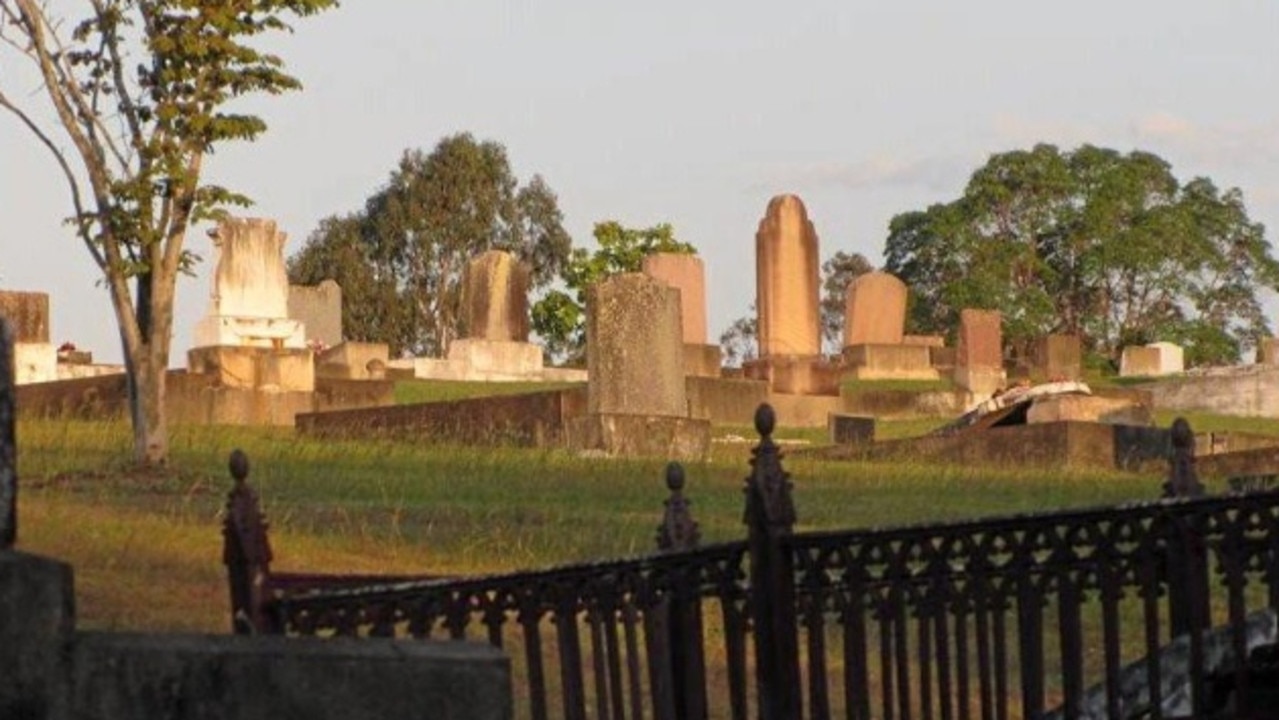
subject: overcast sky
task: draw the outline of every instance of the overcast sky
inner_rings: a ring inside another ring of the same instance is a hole
[[[1221,186],[1242,188],[1253,218],[1279,229],[1279,3],[1274,0],[1159,0],[1053,3],[1006,0],[870,2],[811,0],[785,4],[755,0],[650,0],[641,4],[584,0],[498,1],[346,0],[340,8],[296,25],[296,34],[271,41],[306,87],[304,92],[252,102],[271,127],[255,144],[228,146],[206,162],[207,177],[252,195],[258,205],[248,214],[276,218],[291,237],[285,251],[298,249],[323,216],[356,210],[384,181],[404,148],[431,149],[442,136],[462,131],[503,143],[520,178],[540,173],[557,193],[575,244],[590,245],[592,223],[611,218],[633,227],[668,222],[705,257],[711,335],[747,311],[754,294],[753,233],[771,195],[800,194],[819,233],[822,258],[844,249],[880,263],[887,223],[894,214],[958,197],[969,174],[991,154],[1044,142],[1150,150],[1169,160],[1180,179],[1207,174]],[[49,156],[11,116],[0,114],[0,288],[47,291],[51,296],[53,342],[72,340],[104,361],[121,357],[113,317],[88,254],[63,225],[69,198]],[[198,277],[181,279],[172,363],[183,366],[193,327],[208,305],[207,262]],[[187,247],[212,258],[204,231],[191,232]],[[0,55],[0,83],[11,82],[13,55]],[[4,89],[35,104],[35,86]]]

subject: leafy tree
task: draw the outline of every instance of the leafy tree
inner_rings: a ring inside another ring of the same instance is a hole
[[[99,268],[110,297],[121,336],[129,389],[135,459],[142,464],[164,464],[169,456],[164,402],[177,274],[189,270],[196,258],[182,246],[190,224],[219,217],[228,206],[249,204],[246,197],[201,181],[205,157],[224,141],[256,139],[267,127],[261,118],[229,111],[226,104],[255,93],[276,94],[301,87],[299,81],[282,71],[283,61],[246,43],[269,32],[290,30],[285,18],[309,16],[334,5],[334,0],[241,0],[218,3],[194,3],[177,0],[90,0],[81,17],[67,22],[51,16],[49,4],[34,0],[0,0],[0,46],[31,65],[41,81],[40,93],[53,113],[27,108],[27,88],[0,87],[0,104],[49,151],[67,183],[76,233]]]
[[[1271,333],[1257,298],[1262,288],[1279,288],[1279,269],[1261,225],[1249,219],[1239,190],[1221,191],[1205,177],[1179,183],[1167,162],[1148,152],[1123,153],[1087,145],[1065,153],[1050,145],[995,155],[972,175],[962,197],[951,202],[897,215],[890,223],[885,252],[887,270],[901,277],[913,291],[908,324],[917,332],[946,332],[955,326],[959,310],[968,306],[1002,311],[1005,336],[1015,348],[1049,332],[1080,334],[1087,348],[1115,361],[1124,345],[1164,340],[1183,343],[1191,364],[1238,362],[1242,348]]]
[[[567,290],[553,289],[532,307],[532,325],[551,355],[571,363],[579,363],[584,359],[585,339],[585,305],[587,288],[614,274],[640,271],[644,257],[659,252],[696,254],[694,246],[675,239],[673,228],[667,223],[643,229],[629,229],[612,220],[595,224],[593,234],[599,248],[593,252],[575,247],[562,274]]]
[[[443,138],[429,155],[417,150],[406,151],[384,186],[368,199],[360,214],[325,219],[289,263],[290,281],[309,284],[331,277],[343,287],[343,319],[347,334],[365,341],[387,342],[393,354],[442,355],[459,332],[461,280],[468,260],[491,248],[509,251],[531,266],[534,288],[543,287],[558,276],[567,259],[572,242],[564,229],[555,194],[538,175],[522,186],[513,175],[504,146],[494,141],[477,141],[468,133]]]
[[[720,336],[719,341],[721,348],[723,364],[727,367],[740,367],[743,363],[758,358],[758,323],[755,304],[752,303],[747,315],[736,319]]]
[[[823,290],[820,306],[821,325],[823,344],[827,352],[832,354],[840,352],[843,341],[846,292],[849,285],[857,277],[873,270],[873,267],[865,257],[859,253],[848,253],[841,250],[822,264]]]

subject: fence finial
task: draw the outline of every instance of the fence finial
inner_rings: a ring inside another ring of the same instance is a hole
[[[692,516],[690,508],[691,503],[682,493],[685,483],[685,470],[678,462],[671,462],[666,465],[665,479],[670,495],[664,502],[665,508],[663,522],[658,526],[657,543],[659,550],[666,551],[690,550],[696,548],[700,541],[698,525]]]
[[[259,496],[247,482],[250,467],[248,457],[243,451],[236,449],[230,454],[228,468],[234,480],[234,486],[228,495],[223,529],[224,541],[224,562],[227,566],[231,595],[233,631],[244,634],[265,629],[266,618],[262,614],[264,587],[273,556],[267,535],[268,525],[261,510]]]
[[[1195,468],[1195,439],[1194,434],[1187,420],[1179,416],[1171,425],[1172,454],[1170,460],[1169,475],[1163,486],[1164,497],[1179,498],[1204,496],[1205,487],[1199,482]]]
[[[747,504],[744,522],[749,526],[757,522],[771,533],[789,534],[796,520],[796,515],[792,497],[792,484],[781,463],[783,455],[771,436],[775,428],[776,414],[771,405],[764,403],[757,408],[754,418],[755,427],[760,435],[760,443],[752,449],[751,474],[746,481]]]
[[[17,487],[18,483],[16,461],[17,455],[15,437],[15,401],[16,391],[12,328],[7,320],[0,318],[0,550],[7,550],[13,547],[17,538]]]

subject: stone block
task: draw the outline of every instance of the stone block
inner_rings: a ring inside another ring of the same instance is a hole
[[[389,360],[389,352],[387,344],[377,343],[344,342],[320,352],[316,359],[316,370],[317,376],[358,380],[374,379],[373,375],[375,371],[381,376],[376,379],[384,379],[385,369]]]
[[[0,551],[0,718],[65,718],[67,688],[63,683],[70,670],[67,660],[74,632],[75,616],[72,569],[63,563],[15,551]]]
[[[0,291],[0,316],[9,321],[12,329],[14,343],[23,343],[46,344],[50,342],[50,304],[48,294],[42,292]]]
[[[684,389],[683,348],[680,314],[680,296],[678,291],[641,273],[627,273],[614,276],[588,288],[586,333],[590,412],[594,414],[652,416],[687,416],[687,407]]]
[[[1007,380],[1005,371],[999,368],[956,366],[952,376],[956,386],[970,393],[980,400],[989,397],[997,390],[1006,386]]]
[[[1082,376],[1081,342],[1077,335],[1049,335],[1036,340],[1032,347],[1030,373],[1032,378],[1039,380],[1058,381],[1079,380]]]
[[[874,440],[876,421],[875,417],[849,415],[840,413],[829,413],[828,418],[828,431],[831,444],[852,445],[871,444]]]
[[[1027,411],[1026,420],[1028,424],[1067,421],[1078,421],[1120,425],[1149,426],[1154,422],[1150,407],[1129,400],[1083,395],[1059,395],[1039,398],[1035,400]]]
[[[198,320],[193,332],[193,340],[196,347],[226,346],[232,347],[281,348],[301,349],[307,347],[304,326],[298,321],[286,318],[267,319],[263,318],[220,316],[207,316]]]
[[[1259,341],[1256,360],[1257,364],[1272,365],[1279,365],[1279,337],[1274,338],[1265,338]]]
[[[930,347],[925,345],[885,344],[860,344],[843,348],[845,377],[860,380],[883,379],[914,380],[937,380],[940,376],[932,363]]]
[[[570,419],[567,424],[568,449],[579,452],[601,452],[611,457],[653,457],[681,461],[698,462],[708,460],[710,449],[710,422],[706,420],[682,417],[603,413],[592,413]]]
[[[307,349],[277,349],[246,347],[215,346],[194,348],[188,351],[188,369],[190,373],[214,377],[219,385],[232,388],[311,392],[315,387],[315,366],[313,353]]]
[[[222,384],[217,376],[177,372],[169,375],[166,393],[166,404],[171,424],[183,425],[294,426],[296,415],[314,411],[316,404],[316,394],[312,391],[283,391],[258,388],[230,387]]]
[[[462,280],[462,318],[463,336],[470,339],[527,343],[529,334],[529,314],[528,295],[531,279],[530,269],[507,251],[491,250],[479,255],[468,264]]]
[[[1159,360],[1159,352],[1155,349],[1148,346],[1129,346],[1122,349],[1119,375],[1123,377],[1138,377],[1153,376],[1158,374]]]
[[[745,378],[767,381],[772,391],[785,394],[808,395],[838,395],[843,369],[839,364],[831,362],[820,356],[775,356],[745,362],[742,368]]]
[[[771,199],[764,218],[760,221],[756,237],[757,325],[760,358],[765,359],[776,356],[815,356],[821,353],[819,302],[820,284],[818,238],[801,199],[793,195],[781,195]]]
[[[686,391],[690,417],[709,420],[714,424],[733,424],[747,426],[752,425],[755,412],[759,405],[768,400],[769,391],[767,382],[740,378],[718,378],[687,376],[686,381]]]
[[[1147,346],[1154,349],[1158,352],[1156,368],[1158,375],[1164,375],[1181,373],[1185,371],[1184,356],[1184,351],[1181,346],[1168,342],[1156,342]]]
[[[683,340],[686,345],[705,345],[707,341],[707,331],[704,264],[697,255],[682,253],[655,253],[645,256],[642,262],[642,272],[678,290],[680,295]]]
[[[58,371],[57,352],[54,345],[47,343],[33,343],[15,342],[13,348],[13,356],[15,379],[15,383],[19,385],[54,381],[58,379]]]
[[[849,285],[845,295],[844,346],[869,344],[880,345],[902,345],[908,292],[905,284],[895,276],[881,271],[873,271],[856,277]]]
[[[932,348],[945,348],[945,337],[938,335],[902,335],[901,344],[910,345],[921,345]]]
[[[358,720],[381,718],[427,718],[442,720],[511,720],[514,711],[509,659],[498,649],[480,642],[409,641],[380,638],[315,638],[84,633],[74,648],[73,716],[83,720],[115,720],[119,718],[167,718],[171,720],[213,720],[221,717],[242,720],[279,720],[287,718]]]
[[[209,316],[220,317],[272,319],[287,319],[289,290],[283,250],[288,235],[278,231],[274,220],[255,218],[226,218],[210,234],[218,256],[214,269]]]
[[[684,371],[685,376],[716,378],[720,376],[722,360],[722,352],[719,345],[694,344],[684,343],[683,347]]]
[[[449,361],[462,364],[474,373],[485,375],[506,375],[515,378],[536,378],[543,368],[543,352],[540,346],[528,342],[507,340],[492,340],[473,338],[463,338],[452,341],[449,346],[447,356]]]
[[[986,310],[968,309],[961,310],[959,336],[955,364],[959,367],[990,369],[1002,369],[1003,365],[1001,315],[998,311]]]
[[[337,346],[344,341],[342,314],[342,289],[335,280],[327,279],[314,286],[290,285],[288,291],[288,317],[302,324],[305,330],[305,341],[309,343],[314,341],[327,348]]]

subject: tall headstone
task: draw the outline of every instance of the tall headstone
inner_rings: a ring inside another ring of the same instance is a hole
[[[609,278],[587,289],[587,340],[588,388],[587,415],[572,419],[568,431],[570,448],[599,451],[612,455],[657,455],[675,459],[704,459],[709,451],[709,421],[689,418],[683,370],[680,291],[642,273],[626,273]]]
[[[678,290],[680,294],[684,365],[685,376],[719,377],[722,355],[719,346],[707,343],[707,330],[704,265],[701,259],[695,255],[683,253],[656,253],[643,258],[642,273]]]
[[[303,324],[308,342],[317,342],[326,348],[335,347],[344,341],[342,318],[342,290],[339,284],[331,279],[327,279],[314,286],[290,285],[288,293],[288,317]]]
[[[289,287],[282,250],[288,235],[279,231],[274,220],[229,218],[209,234],[219,254],[213,277],[209,312],[196,326],[194,344],[198,347],[224,346],[281,347],[303,348],[306,341],[303,324],[290,318],[288,305]]]
[[[0,291],[0,316],[9,322],[13,333],[13,363],[15,382],[21,384],[53,381],[57,379],[57,350],[50,340],[50,303],[48,293],[38,292]]]
[[[463,281],[462,296],[465,337],[489,340],[527,342],[529,334],[529,318],[528,295],[530,284],[530,270],[511,254],[504,251],[492,250],[483,253],[468,263]]]
[[[1001,315],[997,310],[962,309],[960,313],[960,325],[957,345],[955,379],[958,385],[976,395],[989,395],[1004,385]]]
[[[759,225],[756,237],[757,318],[758,324],[759,358],[764,359],[777,356],[818,356],[821,352],[819,301],[820,290],[818,237],[802,201],[796,195],[781,195],[772,199]]]
[[[908,290],[904,282],[891,274],[880,271],[873,271],[857,277],[850,283],[845,296],[845,319],[844,346],[867,344],[903,345]]]

